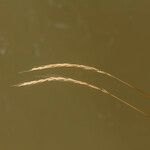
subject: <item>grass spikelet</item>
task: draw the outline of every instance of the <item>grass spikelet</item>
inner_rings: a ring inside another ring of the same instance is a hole
[[[102,74],[112,78],[122,83],[128,87],[129,87],[135,90],[140,94],[146,97],[149,97],[150,99],[150,94],[147,93],[133,85],[125,81],[124,81],[117,77],[106,72],[90,66],[82,65],[78,64],[64,63],[59,63],[55,64],[51,64],[37,67],[35,67],[29,70],[20,72],[21,73],[26,72],[37,71],[46,69],[59,68],[79,68],[85,70],[94,71],[92,72],[97,72],[98,74]]]
[[[103,88],[98,87],[96,86],[83,81],[78,80],[70,78],[62,77],[47,77],[49,78],[45,78],[37,80],[30,81],[22,83],[15,85],[13,86],[19,87],[23,87],[33,85],[42,83],[47,82],[67,82],[76,84],[91,88],[108,95],[119,101],[124,104],[136,111],[146,116],[148,115],[143,111],[130,104],[124,100],[114,95],[108,91]]]

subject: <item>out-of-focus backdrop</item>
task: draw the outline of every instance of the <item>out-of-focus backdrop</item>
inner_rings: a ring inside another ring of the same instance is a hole
[[[18,74],[21,71],[27,70],[33,67],[47,64],[68,62],[93,66],[108,72],[127,81],[144,90],[150,93],[150,73],[149,69],[150,61],[150,1],[146,0],[116,0],[112,1],[106,0],[76,0],[74,1],[68,0],[0,0],[0,150],[7,150],[78,150],[133,150],[150,149],[150,119],[142,115],[110,97],[97,91],[77,85],[57,82],[46,83],[22,88],[12,87],[15,84],[22,82],[43,78],[47,76],[64,76],[88,82],[97,86],[105,88],[120,97],[126,99],[126,101],[150,114],[150,99],[138,94],[135,90],[128,88],[122,84],[112,79],[93,72],[76,69],[48,69],[42,71]]]

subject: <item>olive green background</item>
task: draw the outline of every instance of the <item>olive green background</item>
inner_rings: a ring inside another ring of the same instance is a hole
[[[64,76],[88,82],[97,86],[105,88],[118,96],[127,100],[128,102],[150,114],[150,99],[140,95],[135,91],[114,80],[92,72],[78,69],[53,69],[29,73],[19,74],[19,72],[37,66],[54,63],[61,63],[65,62],[83,64],[96,67],[112,74],[139,87],[145,91],[150,92],[150,73],[149,69],[150,61],[150,1],[144,0],[81,0],[0,0],[0,149],[3,150],[92,150],[133,150],[150,149],[150,118],[146,117],[131,109],[123,104],[108,96],[92,89],[68,83],[54,82],[21,88],[11,87],[18,83],[42,78],[48,76]]]

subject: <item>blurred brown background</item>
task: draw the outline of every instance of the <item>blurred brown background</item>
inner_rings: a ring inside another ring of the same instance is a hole
[[[126,87],[112,79],[104,77],[92,72],[84,71],[77,69],[55,69],[29,73],[19,74],[20,71],[26,70],[36,66],[53,63],[60,63],[65,62],[83,64],[96,67],[113,74],[122,79],[130,82],[144,90],[150,93],[150,74],[149,70],[150,60],[150,46],[149,42],[150,36],[150,2],[147,0],[116,0],[112,1],[108,0],[75,0],[77,1],[65,0],[0,0],[0,122],[0,149],[5,150],[46,150],[50,149],[55,150],[110,150],[133,150],[150,149],[150,119],[145,117],[110,97],[96,91],[81,86],[65,83],[49,83],[33,86],[21,88],[14,88],[12,85],[22,82],[40,78],[49,75],[57,75],[70,77],[88,82],[107,89],[116,95],[127,100],[127,101],[150,114],[150,99],[140,96],[136,91]]]

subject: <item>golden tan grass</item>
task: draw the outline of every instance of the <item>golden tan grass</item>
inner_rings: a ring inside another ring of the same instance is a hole
[[[58,81],[61,82],[68,82],[76,84],[85,86],[99,91],[108,95],[121,102],[122,103],[123,103],[136,111],[142,114],[147,116],[147,114],[143,111],[130,104],[124,100],[112,94],[103,88],[98,87],[94,85],[90,84],[86,82],[81,81],[70,78],[60,77],[47,77],[49,78],[38,79],[40,80],[35,80],[27,82],[21,83],[14,86],[20,87],[29,86],[29,85],[33,85],[46,82]]]
[[[45,69],[60,68],[79,68],[81,69],[93,71],[99,73],[97,74],[102,74],[110,77],[118,81],[131,88],[136,90],[136,91],[144,96],[149,97],[150,97],[150,94],[148,94],[140,89],[136,87],[131,84],[127,83],[129,82],[124,81],[117,77],[114,77],[116,76],[110,74],[106,72],[93,67],[88,66],[84,65],[77,64],[63,63],[58,63],[56,64],[52,64],[36,67],[35,67],[29,70],[21,72],[21,73],[26,72],[36,71]]]

